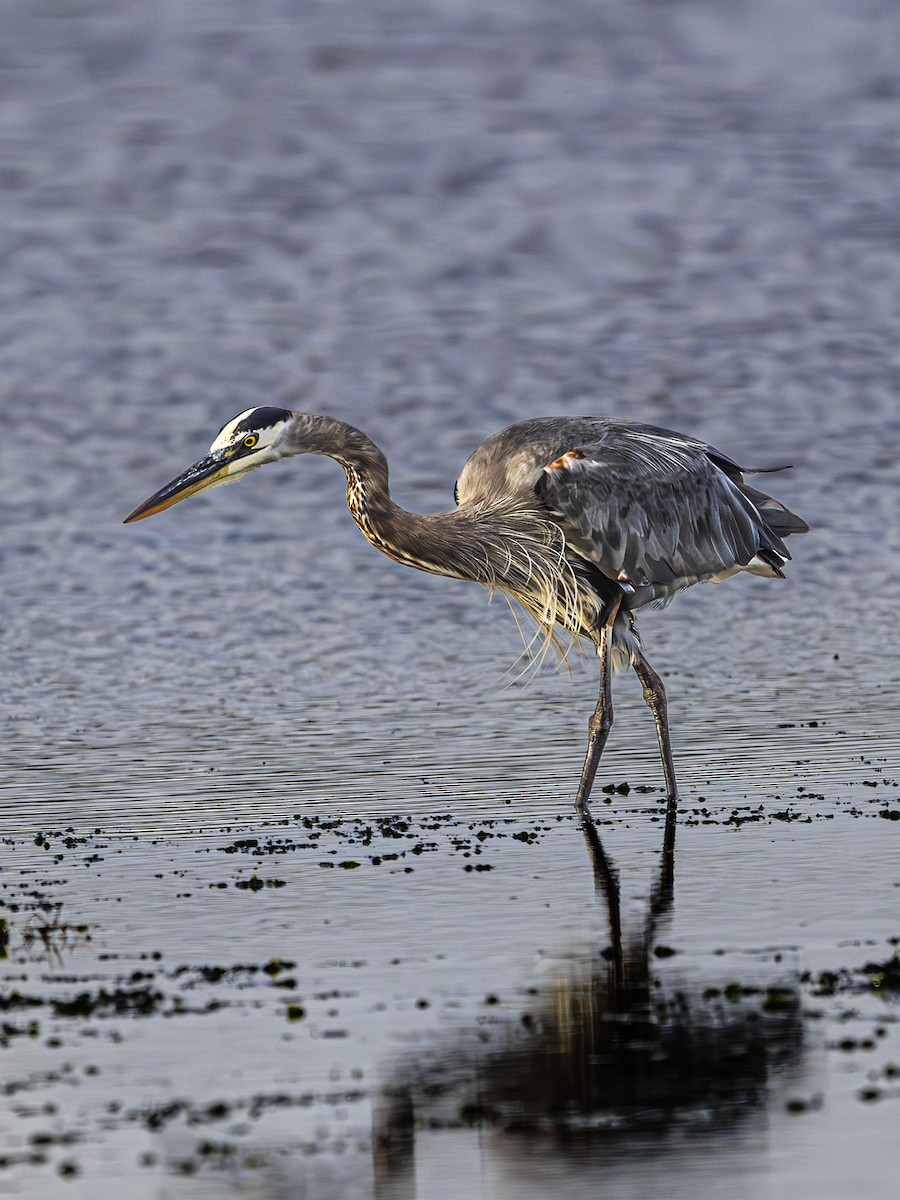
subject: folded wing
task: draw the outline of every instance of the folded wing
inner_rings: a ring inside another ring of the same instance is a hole
[[[742,468],[700,441],[651,427],[623,424],[582,445],[574,446],[545,465],[536,485],[537,496],[561,525],[571,548],[612,580],[618,581],[641,604],[665,598],[699,580],[718,580],[742,570],[778,577],[790,555],[781,538],[808,527],[776,500],[744,484]]]

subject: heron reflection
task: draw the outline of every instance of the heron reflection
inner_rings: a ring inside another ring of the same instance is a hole
[[[624,935],[618,872],[590,818],[580,822],[610,940],[577,968],[563,974],[519,1024],[499,1025],[487,1047],[461,1041],[422,1067],[421,1062],[398,1070],[374,1113],[373,1148],[378,1200],[414,1200],[416,1139],[420,1131],[474,1127],[491,1134],[481,1151],[502,1157],[519,1154],[522,1135],[540,1139],[543,1154],[569,1154],[574,1141],[589,1150],[635,1135],[654,1137],[678,1127],[701,1125],[705,1131],[723,1131],[763,1105],[772,1069],[798,1055],[803,1038],[799,991],[778,981],[766,986],[696,987],[667,984],[658,970],[667,950],[659,941],[674,904],[675,811],[668,805],[658,868],[635,932]]]

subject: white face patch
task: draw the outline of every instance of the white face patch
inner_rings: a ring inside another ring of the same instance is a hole
[[[220,452],[242,443],[249,449],[260,452],[269,449],[277,439],[285,424],[292,415],[289,411],[278,408],[262,406],[246,410],[225,424],[210,447],[210,453]]]
[[[225,424],[217,435],[210,447],[210,454],[227,448],[232,444],[235,439],[235,431],[237,426],[241,424],[243,420],[250,416],[254,409],[248,409]]]

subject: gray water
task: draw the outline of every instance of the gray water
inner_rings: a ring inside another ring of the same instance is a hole
[[[0,1194],[27,1198],[414,1197],[424,1200],[587,1196],[829,1200],[897,1189],[900,1101],[896,947],[900,929],[897,648],[900,247],[900,13],[891,2],[838,2],[358,3],[6,0],[0,42],[0,389],[4,582],[0,896],[8,937],[0,995]],[[202,453],[225,420],[258,402],[326,411],[362,426],[388,453],[397,501],[423,512],[448,507],[457,471],[478,442],[512,420],[551,414],[616,414],[697,434],[750,465],[793,463],[771,489],[810,522],[784,583],[747,577],[692,591],[641,622],[648,655],[667,680],[682,795],[672,880],[663,885],[661,782],[651,722],[633,679],[616,678],[616,718],[593,808],[616,879],[601,879],[571,810],[596,677],[590,658],[528,669],[511,615],[478,588],[405,570],[370,551],[345,513],[341,470],[329,461],[288,461],[133,527],[124,514]],[[621,901],[621,945],[609,917]]]

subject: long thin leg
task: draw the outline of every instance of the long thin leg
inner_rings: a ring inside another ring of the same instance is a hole
[[[644,656],[639,653],[634,663],[634,669],[641,683],[645,700],[652,712],[654,717],[664,773],[668,804],[673,807],[677,802],[677,787],[667,719],[667,700],[664,686],[661,679],[652,668]]]
[[[575,803],[576,810],[582,813],[587,811],[589,797],[609,731],[613,722],[613,711],[611,691],[611,650],[612,632],[619,606],[617,601],[599,632],[598,656],[600,663],[600,691],[597,706],[590,720],[587,751]]]

